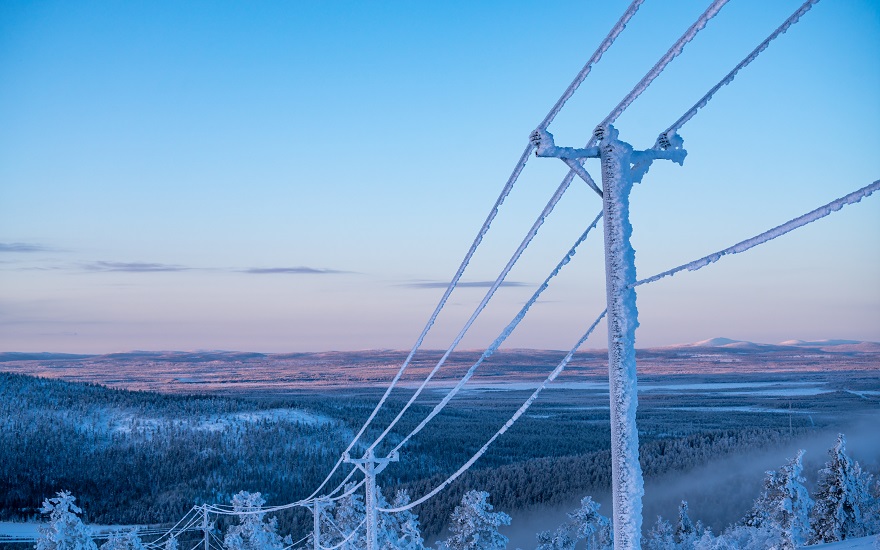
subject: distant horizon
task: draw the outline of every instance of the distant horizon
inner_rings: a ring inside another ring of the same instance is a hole
[[[204,348],[184,349],[144,349],[136,348],[132,349],[94,352],[42,351],[30,351],[10,350],[0,351],[0,355],[5,354],[16,354],[90,356],[98,356],[116,354],[151,353],[233,353],[273,355],[371,352],[393,352],[408,353],[411,348],[390,348],[379,347],[375,348],[274,351],[263,351],[247,349]],[[636,343],[636,349],[652,349],[678,347],[724,347],[733,344],[751,344],[761,346],[772,346],[811,347],[868,344],[880,345],[880,341],[834,338],[809,340],[797,339],[790,339],[777,342],[763,342],[752,340],[742,340],[723,337],[715,337],[691,342],[682,342],[661,345],[641,346]],[[569,351],[557,348],[516,347],[501,347],[497,353],[508,351],[555,351],[562,352]],[[481,348],[459,348],[454,352],[479,353],[485,350]],[[584,347],[577,351],[608,351],[605,347]],[[445,348],[419,348],[423,352],[444,352]]]

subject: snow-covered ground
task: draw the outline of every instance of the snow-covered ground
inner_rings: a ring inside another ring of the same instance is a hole
[[[874,550],[880,547],[880,536],[870,536],[861,538],[819,545],[810,546],[804,548],[814,548],[824,550]]]
[[[810,382],[715,382],[711,383],[691,383],[669,384],[645,383],[638,386],[638,392],[673,391],[703,393],[724,393],[730,395],[793,396],[805,396],[816,395],[830,391],[825,384]],[[527,391],[535,389],[541,382],[474,382],[462,391],[469,392],[504,391]],[[608,386],[607,382],[557,382],[549,384],[552,389],[569,389],[607,391]],[[438,390],[450,386],[452,382],[437,382],[434,388]],[[867,395],[870,392],[861,392]]]
[[[13,539],[16,541],[28,541],[35,540],[39,535],[39,528],[48,524],[41,522],[14,522],[0,521],[0,542],[10,542],[3,539]],[[109,525],[89,524],[88,527],[94,534],[106,534],[115,531],[126,531],[136,528],[142,528],[145,526],[133,525]]]
[[[312,425],[326,424],[332,422],[330,418],[296,409],[281,408],[275,409],[212,415],[195,420],[172,420],[139,416],[132,412],[115,409],[103,411],[101,415],[101,423],[107,426],[108,431],[129,433],[133,431],[149,432],[154,431],[164,424],[171,422],[176,425],[199,431],[222,431],[236,425],[266,421],[274,422],[283,421]]]

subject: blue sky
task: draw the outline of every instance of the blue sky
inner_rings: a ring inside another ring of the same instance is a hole
[[[0,351],[104,352],[137,349],[235,349],[274,352],[408,347],[414,342],[503,185],[534,127],[538,124],[625,8],[624,2],[254,2],[11,2],[0,7]],[[822,1],[681,130],[689,155],[683,167],[659,162],[632,195],[632,212],[638,274],[643,277],[726,247],[880,178],[880,5],[873,1]],[[742,256],[639,289],[639,346],[660,345],[722,336],[766,342],[825,338],[880,339],[880,197],[872,198]],[[798,1],[732,0],[618,122],[621,138],[643,149],[796,8]],[[583,145],[593,128],[709,3],[648,1],[550,128],[561,145]],[[475,284],[458,290],[427,341],[428,347],[445,348],[485,292],[477,283],[494,279],[566,171],[554,159],[532,159],[463,279]],[[604,287],[600,237],[589,240],[510,340],[510,346],[567,349],[603,307]],[[574,184],[509,277],[515,283],[499,292],[462,347],[485,348],[602,206],[587,188]],[[604,334],[597,334],[587,346],[604,347]]]

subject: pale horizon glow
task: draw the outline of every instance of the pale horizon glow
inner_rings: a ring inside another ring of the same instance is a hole
[[[235,4],[196,1],[104,4],[51,2],[0,4],[0,290],[0,351],[102,353],[136,350],[234,350],[272,353],[331,350],[408,349],[413,345],[534,129],[623,11],[626,3],[563,2],[550,9],[499,2],[461,3],[351,2]],[[682,131],[688,156],[683,166],[658,162],[631,196],[638,276],[645,277],[731,245],[877,180],[880,175],[880,4],[862,0],[844,3],[820,2],[714,98]],[[876,195],[772,242],[701,270],[640,287],[637,347],[654,347],[723,337],[760,343],[836,339],[880,342],[880,198]],[[730,2],[616,123],[622,138],[641,150],[800,5],[801,0]],[[706,6],[648,0],[549,129],[561,146],[582,146],[595,126]],[[444,350],[476,306],[567,170],[557,160],[532,158],[423,347]],[[576,180],[459,349],[485,349],[602,207],[594,193]],[[596,231],[554,282],[504,347],[567,350],[604,307],[601,231]],[[604,326],[584,347],[605,348]]]

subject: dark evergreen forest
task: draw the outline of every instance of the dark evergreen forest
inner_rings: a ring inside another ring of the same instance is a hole
[[[127,391],[0,372],[0,520],[36,518],[43,499],[65,489],[77,496],[87,522],[107,524],[157,524],[174,522],[196,503],[226,503],[239,490],[260,491],[271,505],[305,498],[321,481],[378,400],[377,390],[304,392],[289,395],[233,397],[171,395]],[[555,399],[537,405],[499,441],[475,467],[437,497],[416,509],[426,537],[438,533],[465,490],[477,487],[490,492],[497,509],[509,510],[603,492],[610,486],[607,410],[594,406],[572,407],[580,397],[560,389]],[[777,415],[687,413],[652,407],[650,395],[640,419],[642,460],[647,478],[706,464],[710,459],[751,450],[774,447],[813,428],[814,422]],[[389,496],[396,488],[406,488],[415,499],[431,489],[462,464],[507,419],[525,393],[510,391],[465,396],[438,416],[432,429],[423,430],[404,450],[404,459],[383,472],[381,483]],[[279,514],[281,531],[296,536],[311,528],[311,515],[303,509]],[[394,444],[428,412],[433,404],[417,402],[386,443]],[[391,401],[375,424],[384,427],[409,395]],[[801,406],[790,398],[788,406]]]

